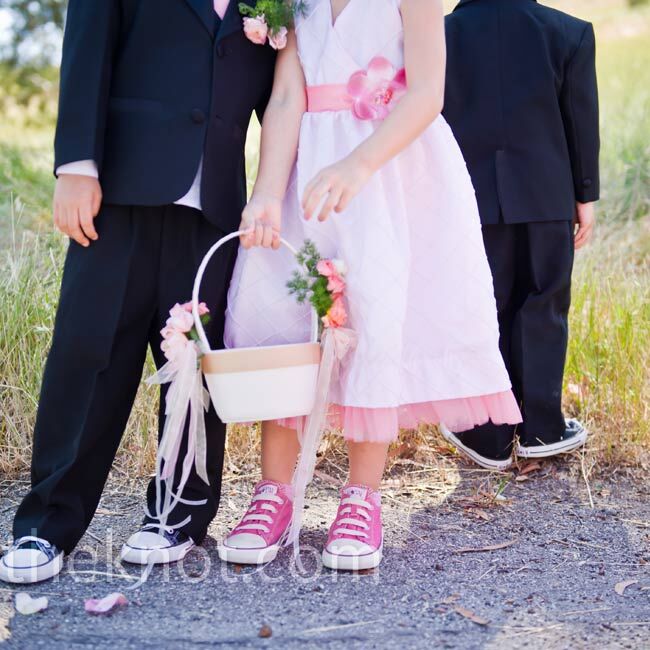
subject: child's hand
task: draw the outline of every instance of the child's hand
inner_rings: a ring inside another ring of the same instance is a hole
[[[577,203],[576,208],[575,225],[577,225],[577,230],[575,233],[575,249],[579,249],[589,243],[592,237],[595,224],[595,219],[594,202],[589,203]]]
[[[370,170],[352,158],[348,157],[339,162],[324,169],[315,176],[306,186],[302,201],[305,219],[309,220],[313,217],[318,207],[323,204],[318,216],[319,221],[325,221],[333,210],[338,213],[346,209],[349,203],[359,192],[371,174]]]
[[[61,174],[57,180],[55,190],[53,204],[53,217],[56,228],[66,235],[85,247],[89,246],[91,240],[96,242],[99,238],[94,226],[94,219],[97,215],[101,206],[102,196],[101,187],[97,179],[89,176],[70,174]]]
[[[240,237],[242,247],[246,249],[256,246],[260,246],[277,250],[280,245],[280,239],[282,208],[282,200],[266,195],[254,194],[242,212],[242,219],[239,230],[248,231]]]

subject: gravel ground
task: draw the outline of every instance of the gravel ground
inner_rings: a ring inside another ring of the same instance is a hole
[[[310,490],[302,557],[304,576],[292,564],[288,550],[263,571],[220,565],[215,542],[240,514],[250,490],[251,480],[233,479],[227,483],[221,509],[205,546],[192,552],[182,565],[155,570],[146,585],[132,593],[125,590],[138,572],[115,561],[120,545],[139,521],[143,485],[111,482],[89,533],[59,579],[21,590],[50,597],[47,611],[27,617],[13,612],[14,589],[0,589],[0,648],[47,649],[115,648],[119,649],[224,647],[243,648],[524,648],[649,648],[650,640],[650,486],[637,471],[636,478],[619,476],[591,484],[592,509],[585,482],[562,463],[547,463],[532,471],[500,477],[446,463],[433,470],[415,469],[389,481],[385,490],[386,556],[378,571],[365,574],[336,574],[323,569],[317,559],[325,537],[325,529],[337,506],[337,492],[330,477],[323,474]],[[124,590],[131,604],[109,617],[91,617],[82,610],[85,598],[102,596]],[[0,483],[0,529],[6,537],[15,504],[28,485],[23,481]],[[635,581],[619,594],[625,581]]]

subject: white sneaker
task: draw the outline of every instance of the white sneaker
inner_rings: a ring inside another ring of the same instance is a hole
[[[51,578],[59,574],[62,568],[64,553],[48,541],[34,536],[25,536],[15,541],[4,556],[0,560],[0,580],[10,583],[19,584],[26,584],[37,583]]]
[[[480,454],[469,446],[464,444],[458,436],[441,423],[439,426],[442,434],[445,439],[456,447],[458,451],[477,464],[482,467],[491,470],[500,471],[504,471],[511,467],[513,463],[512,458],[498,459],[488,457]]]
[[[586,428],[578,420],[572,419],[566,419],[566,431],[560,441],[551,444],[525,445],[518,444],[516,450],[517,457],[525,458],[544,458],[571,452],[584,445],[589,434]]]
[[[166,564],[182,560],[195,545],[194,541],[184,532],[170,528],[165,528],[161,530],[159,524],[147,524],[139,531],[131,536],[121,549],[120,559],[124,562],[140,565]]]

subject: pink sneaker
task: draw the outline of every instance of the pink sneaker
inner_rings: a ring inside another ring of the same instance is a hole
[[[381,517],[381,494],[365,486],[355,485],[348,485],[341,490],[341,500],[336,517],[330,528],[327,543],[322,555],[323,565],[329,568],[339,570],[351,570],[355,571],[374,568],[381,562],[383,546],[383,533]]]
[[[285,534],[292,517],[293,507],[292,490],[291,486],[271,481],[261,481],[256,485],[250,506],[242,519],[217,549],[221,560],[241,564],[264,564],[274,560],[281,546]]]

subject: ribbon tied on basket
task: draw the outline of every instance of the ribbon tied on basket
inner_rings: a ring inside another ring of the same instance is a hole
[[[208,410],[210,401],[209,394],[204,386],[201,368],[199,347],[194,337],[191,303],[172,307],[166,327],[162,330],[163,342],[161,347],[169,361],[154,375],[147,379],[147,384],[169,384],[165,400],[165,423],[158,449],[156,464],[156,497],[155,512],[146,511],[147,516],[159,524],[160,528],[177,529],[190,523],[191,516],[170,526],[168,518],[179,503],[187,505],[204,505],[206,500],[189,501],[181,496],[194,466],[198,476],[209,485],[207,466],[207,443],[204,413]],[[177,471],[186,426],[187,430],[185,455],[180,468],[180,477]],[[202,316],[207,319],[208,309],[201,304]]]
[[[293,480],[294,505],[292,518],[286,542],[287,545],[293,545],[295,558],[299,553],[299,537],[302,524],[306,488],[313,479],[318,450],[325,430],[327,426],[330,390],[333,381],[337,379],[342,361],[357,344],[357,335],[353,330],[340,327],[329,327],[324,330],[321,343],[322,350],[320,367],[318,376],[316,397],[313,412],[307,417],[301,441],[301,451]]]

